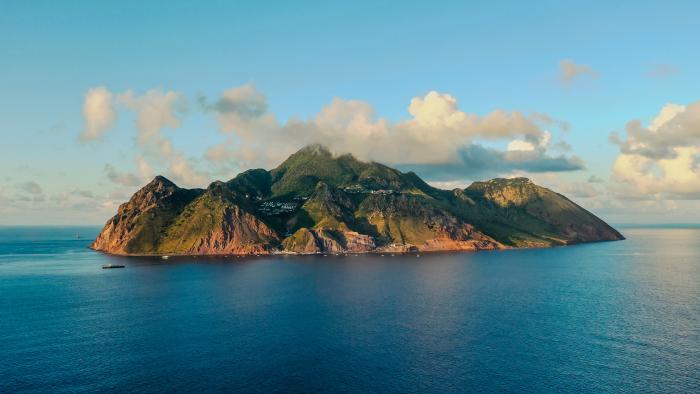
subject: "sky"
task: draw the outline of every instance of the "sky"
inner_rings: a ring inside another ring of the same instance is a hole
[[[272,168],[305,144],[320,143],[335,151],[413,171],[435,186],[450,189],[493,177],[525,176],[565,195],[611,223],[696,223],[700,221],[700,66],[695,43],[700,35],[700,3],[691,1],[388,2],[380,1],[331,2],[219,1],[22,2],[8,1],[0,3],[0,225],[103,224],[129,196],[159,173],[184,187],[206,187],[212,180],[226,180],[249,168]]]

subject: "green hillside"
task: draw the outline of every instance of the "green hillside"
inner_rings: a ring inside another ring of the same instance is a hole
[[[467,188],[448,191],[433,188],[413,173],[404,173],[378,163],[360,161],[348,154],[336,156],[320,145],[312,145],[301,149],[271,171],[257,169],[245,171],[227,182],[214,182],[205,190],[188,190],[179,188],[163,177],[158,177],[134,195],[107,224],[93,245],[94,249],[123,254],[196,254],[265,253],[284,250],[300,252],[395,250],[469,250],[561,245],[583,242],[623,239],[621,235],[606,223],[560,194],[536,185],[526,178],[500,179],[474,183]]]

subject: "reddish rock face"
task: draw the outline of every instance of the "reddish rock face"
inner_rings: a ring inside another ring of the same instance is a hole
[[[181,189],[164,177],[158,176],[151,182],[135,193],[128,202],[120,205],[117,214],[108,221],[99,235],[90,247],[94,249],[114,254],[128,254],[132,253],[128,245],[137,239],[146,239],[155,237],[152,225],[166,223],[173,219],[174,212],[178,212],[198,195],[200,191]]]
[[[505,247],[489,237],[474,231],[468,231],[458,232],[459,237],[455,238],[447,232],[438,235],[434,238],[417,245],[401,243],[395,243],[377,247],[374,237],[351,231],[338,231],[326,229],[311,230],[307,229],[301,229],[293,236],[297,239],[297,243],[284,242],[285,251],[300,253],[351,253],[384,252],[403,253],[423,251],[468,251],[500,249]]]
[[[308,254],[321,253],[322,251],[317,242],[316,236],[308,228],[301,228],[294,234],[283,241],[284,250],[295,253]]]
[[[455,240],[447,238],[435,238],[427,241],[422,245],[417,248],[421,251],[466,251],[489,250],[502,249],[504,246],[492,240],[481,239],[483,240]]]
[[[310,229],[302,228],[291,237],[283,243],[284,250],[297,253],[360,253],[374,251],[376,247],[373,237],[355,232],[351,231],[339,231],[328,229]]]
[[[372,251],[376,249],[375,241],[373,237],[355,232],[348,231],[343,234],[346,241],[346,248],[347,252],[356,253],[367,252]]]
[[[130,201],[120,206],[117,215],[110,219],[91,246],[93,249],[115,254],[183,254],[204,255],[227,254],[268,254],[279,239],[275,232],[256,217],[231,203],[220,203],[221,208],[206,214],[210,218],[204,232],[200,230],[195,234],[187,232],[192,228],[186,220],[176,221],[190,203],[198,204],[197,197],[203,196],[203,191],[199,190],[192,191],[179,188],[165,178],[158,177],[133,196]],[[193,218],[198,221],[203,218]]]
[[[185,251],[186,254],[207,255],[234,254],[267,254],[271,252],[270,245],[279,241],[275,232],[254,216],[235,206],[226,210],[221,224],[205,235],[191,248]]]

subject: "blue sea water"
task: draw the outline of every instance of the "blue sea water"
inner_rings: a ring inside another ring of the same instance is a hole
[[[209,258],[123,258],[106,256],[86,249],[97,228],[4,228],[0,228],[0,392],[171,392],[175,391],[292,392],[596,392],[700,392],[700,228],[623,228],[628,240],[549,249],[408,256]],[[102,270],[104,263],[124,263],[125,269]]]

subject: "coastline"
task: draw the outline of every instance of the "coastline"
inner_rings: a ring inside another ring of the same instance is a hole
[[[497,251],[514,250],[549,249],[597,243],[623,241],[627,239],[623,236],[621,239],[599,240],[580,242],[575,242],[557,245],[508,246],[504,245],[500,248],[481,249],[477,248],[471,249],[447,249],[425,250],[400,251],[382,250],[358,251],[330,252],[310,252],[274,251],[268,251],[261,253],[210,253],[206,254],[188,253],[115,253],[94,248],[90,245],[88,249],[110,256],[121,257],[167,257],[236,257],[234,258],[249,257],[286,256],[339,256],[362,255],[383,255],[387,254],[396,255],[416,255],[425,254],[458,253],[493,252]]]

